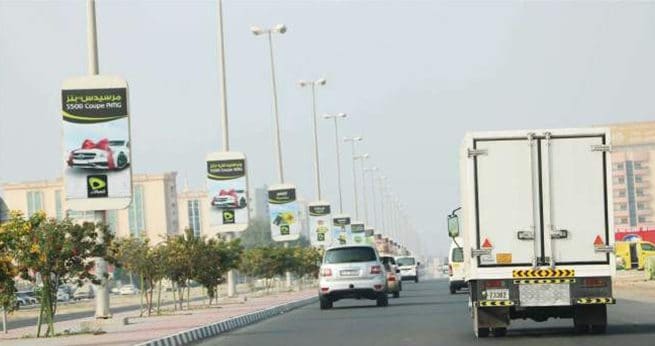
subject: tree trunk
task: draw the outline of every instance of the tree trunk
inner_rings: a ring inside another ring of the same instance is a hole
[[[138,316],[142,317],[143,315],[144,310],[143,305],[144,295],[146,294],[146,290],[144,288],[144,279],[142,275],[140,275],[140,284],[141,282],[140,289],[140,315]]]
[[[175,282],[172,282],[172,289],[173,299],[174,307],[174,311],[177,311],[177,299],[176,295],[177,285]]]
[[[190,310],[190,285],[188,281],[187,282],[187,310]]]
[[[162,280],[159,280],[158,285],[158,292],[157,309],[157,315],[160,315],[161,296],[162,284]]]

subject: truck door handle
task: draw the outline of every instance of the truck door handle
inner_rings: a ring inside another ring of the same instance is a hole
[[[520,240],[533,240],[535,239],[534,232],[530,231],[518,231],[517,234],[517,238]]]
[[[567,239],[569,234],[569,231],[567,230],[561,229],[563,230],[555,230],[551,232],[551,239]]]

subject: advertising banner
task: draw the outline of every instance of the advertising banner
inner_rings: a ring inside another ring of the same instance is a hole
[[[352,239],[352,243],[355,244],[365,244],[365,224],[360,222],[354,222],[351,226]]]
[[[277,185],[272,185],[268,190],[268,198],[272,239],[279,242],[296,240],[300,237],[299,208],[298,203],[296,200],[296,190],[294,185],[288,184],[281,184]]]
[[[207,155],[206,160],[207,186],[210,209],[210,228],[216,229],[220,232],[240,232],[247,229],[249,222],[249,208],[248,185],[246,159],[244,154],[239,152],[215,152]]]
[[[374,243],[374,236],[375,232],[374,228],[370,227],[365,229],[365,243],[371,245],[375,244]]]
[[[344,245],[348,244],[351,238],[351,234],[350,217],[347,215],[337,215],[333,217],[332,240],[332,245]]]
[[[64,188],[68,209],[80,211],[123,209],[130,205],[132,189],[130,129],[128,102],[128,83],[122,78],[110,76],[84,76],[67,79],[63,82],[61,93],[61,110],[63,122],[64,178]]]
[[[309,234],[311,246],[329,246],[332,242],[332,234],[330,230],[331,211],[330,204],[326,202],[322,202],[321,201],[308,204],[309,224],[310,230]]]

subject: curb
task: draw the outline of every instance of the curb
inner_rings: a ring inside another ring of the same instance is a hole
[[[278,305],[261,310],[233,317],[217,322],[158,338],[134,345],[136,346],[176,346],[185,345],[232,331],[239,328],[285,313],[297,308],[316,302],[318,299],[316,296]]]

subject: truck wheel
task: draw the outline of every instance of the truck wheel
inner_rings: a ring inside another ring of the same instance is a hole
[[[401,292],[397,291],[393,293],[393,297],[395,298],[399,298],[400,294],[400,293]]]
[[[451,296],[452,294],[456,294],[456,290],[454,286],[452,285],[451,284],[449,289],[450,291]]]
[[[478,328],[477,333],[477,337],[481,338],[488,337],[490,334],[490,329],[488,328]]]
[[[472,309],[473,325],[474,334],[479,338],[488,337],[490,333],[490,329],[487,327],[479,327],[478,314],[479,316],[479,309],[473,305]]]
[[[419,282],[419,279],[418,274],[417,277],[416,275],[414,279],[415,283],[417,283]]]
[[[591,325],[591,333],[594,334],[605,334],[606,332],[607,326],[606,324],[604,325]]]
[[[321,310],[325,310],[330,309],[333,307],[333,303],[329,298],[325,297],[319,297],[320,307]]]
[[[376,300],[376,305],[379,307],[384,307],[388,306],[388,297],[386,294],[382,294],[378,296]]]
[[[495,337],[502,337],[506,336],[507,332],[507,328],[503,328],[505,327],[501,328],[494,328],[493,332]]]

